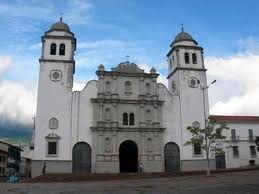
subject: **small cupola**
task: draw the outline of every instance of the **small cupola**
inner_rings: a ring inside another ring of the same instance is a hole
[[[198,42],[194,39],[193,38],[189,33],[185,32],[183,26],[181,29],[181,32],[177,34],[177,35],[174,40],[171,44],[170,47],[176,46],[179,45],[193,46],[197,46],[198,44]]]

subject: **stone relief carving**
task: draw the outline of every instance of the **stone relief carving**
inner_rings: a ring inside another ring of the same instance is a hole
[[[192,123],[192,126],[195,128],[200,128],[200,123],[197,121],[196,121]]]
[[[57,129],[58,127],[58,123],[59,125],[58,121],[59,120],[55,118],[51,118],[49,121],[49,128],[52,129]]]

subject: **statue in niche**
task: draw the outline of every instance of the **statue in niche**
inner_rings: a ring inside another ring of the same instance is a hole
[[[147,140],[147,150],[148,152],[152,152],[152,140],[153,139],[149,138]]]
[[[106,121],[110,121],[111,119],[111,113],[110,108],[106,108],[105,111],[105,119]]]
[[[110,139],[111,138],[107,137],[105,139],[105,152],[110,152],[111,150],[111,144]]]
[[[130,81],[126,81],[125,84],[125,93],[127,94],[131,94],[132,92],[132,86]]]

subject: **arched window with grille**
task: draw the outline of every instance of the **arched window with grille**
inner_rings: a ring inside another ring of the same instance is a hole
[[[123,113],[123,125],[128,125],[128,114],[127,113]]]
[[[63,44],[60,44],[59,51],[59,55],[65,55],[65,44],[61,43]]]
[[[134,125],[134,114],[132,113],[130,113],[129,118],[129,125]]]
[[[189,55],[190,54],[186,52],[184,55],[185,59],[185,63],[188,64],[190,63]]]
[[[193,53],[192,56],[192,60],[193,64],[197,64],[197,57],[196,53]]]
[[[56,44],[54,43],[52,43],[50,47],[50,55],[56,55]]]

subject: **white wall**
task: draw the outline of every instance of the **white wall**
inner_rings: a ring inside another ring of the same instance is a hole
[[[256,152],[257,154],[255,158],[251,157],[250,150],[250,146],[255,145],[255,143],[254,142],[250,142],[248,138],[249,134],[248,133],[248,129],[253,129],[253,136],[259,136],[259,123],[227,123],[227,124],[230,129],[222,133],[227,136],[227,138],[225,142],[223,147],[225,151],[226,159],[226,167],[229,168],[234,168],[242,166],[248,166],[249,164],[249,160],[255,160],[257,165],[259,165],[259,154],[257,150]],[[236,133],[236,136],[239,137],[239,141],[235,142],[231,142],[231,129],[235,129]],[[239,152],[239,157],[233,157],[233,151],[232,146],[238,146]]]

